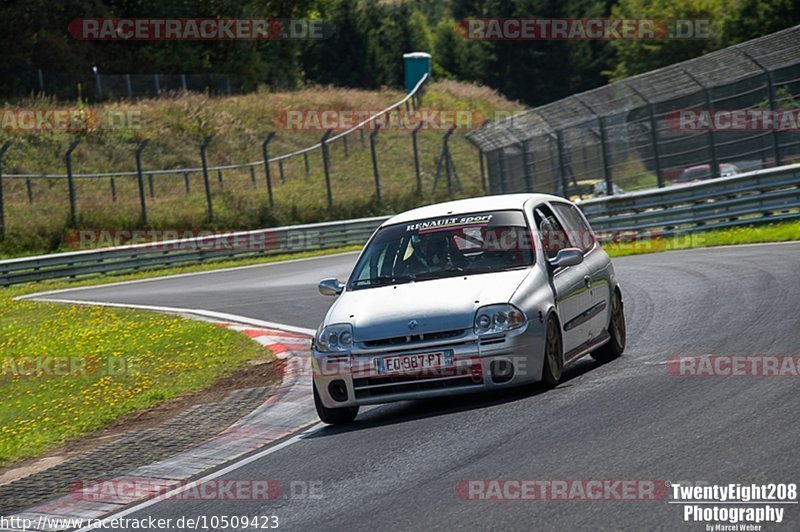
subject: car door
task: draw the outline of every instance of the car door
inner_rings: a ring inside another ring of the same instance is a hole
[[[551,206],[566,230],[572,246],[582,249],[584,256],[584,265],[587,269],[589,292],[591,303],[588,319],[588,332],[591,339],[598,337],[605,330],[610,309],[610,303],[611,289],[609,281],[610,277],[610,260],[608,256],[597,243],[593,233],[588,223],[577,207],[568,203],[551,202]]]
[[[556,306],[561,323],[563,348],[566,359],[570,356],[570,352],[587,342],[590,336],[589,324],[585,318],[592,305],[591,298],[587,285],[589,281],[588,268],[582,263],[575,266],[548,268],[556,302]],[[547,204],[541,204],[534,209],[534,218],[547,259],[553,259],[559,250],[571,246],[567,233],[561,223]]]

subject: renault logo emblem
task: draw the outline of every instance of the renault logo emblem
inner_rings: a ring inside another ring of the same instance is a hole
[[[409,329],[415,329],[418,325],[418,321],[416,320],[411,320],[408,324]]]

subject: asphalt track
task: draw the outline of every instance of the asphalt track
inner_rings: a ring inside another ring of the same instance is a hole
[[[275,501],[164,501],[127,517],[274,515],[280,517],[280,529],[299,530],[487,530],[706,530],[703,523],[683,523],[682,507],[664,501],[480,501],[459,499],[454,488],[459,481],[473,479],[645,479],[718,483],[797,483],[800,479],[800,389],[798,377],[676,377],[668,374],[664,362],[674,355],[727,354],[800,355],[800,243],[680,251],[613,260],[623,286],[628,324],[628,347],[623,358],[601,366],[586,358],[566,372],[564,382],[552,392],[528,389],[508,393],[387,405],[364,410],[353,427],[326,427],[222,477],[228,479],[278,479],[285,487],[292,481],[322,481],[322,498],[283,497]],[[354,254],[54,294],[50,297],[206,309],[310,328],[316,327],[331,301],[316,293],[317,279],[329,276],[345,277],[354,259]],[[782,525],[767,524],[762,530],[800,530],[800,506],[787,505]]]

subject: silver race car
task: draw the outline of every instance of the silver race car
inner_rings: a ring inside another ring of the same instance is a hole
[[[315,403],[321,421],[334,424],[353,421],[362,405],[474,392],[539,382],[551,388],[559,382],[564,366],[588,354],[600,361],[612,360],[623,352],[626,332],[621,290],[612,265],[580,210],[571,202],[551,195],[515,194],[460,200],[415,209],[390,218],[371,236],[345,285],[336,279],[323,279],[318,286],[323,295],[338,296],[319,328],[313,342]]]

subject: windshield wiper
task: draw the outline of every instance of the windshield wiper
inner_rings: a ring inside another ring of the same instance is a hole
[[[415,276],[407,275],[381,275],[373,278],[357,280],[353,283],[354,286],[365,285],[382,286],[395,283],[411,282],[417,278]]]
[[[451,276],[458,275],[465,272],[464,268],[455,266],[450,268],[445,269],[434,272],[427,272],[419,274],[415,277],[418,279],[429,279],[439,277],[447,277]]]
[[[467,270],[467,273],[493,273],[507,271],[519,270],[529,268],[532,264],[522,264],[524,265],[506,266],[484,265],[471,265],[469,270]]]

